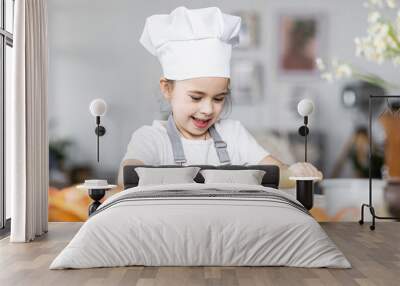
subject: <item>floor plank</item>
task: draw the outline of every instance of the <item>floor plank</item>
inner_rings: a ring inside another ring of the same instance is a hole
[[[400,272],[400,224],[396,222],[379,222],[375,231],[370,231],[367,225],[361,226],[351,223],[322,223],[321,225],[328,234],[331,239],[335,242],[352,264],[353,269],[316,269],[281,267],[145,267],[141,266],[76,270],[65,270],[49,271],[48,267],[57,254],[62,250],[80,228],[81,223],[50,223],[48,233],[31,243],[9,243],[8,237],[0,241],[0,285],[4,286],[11,285],[86,285],[125,285],[148,286],[177,286],[184,285],[213,286],[217,285],[242,286],[253,285],[257,286],[274,285],[304,285],[308,286],[321,285],[376,285],[399,285],[397,277]]]

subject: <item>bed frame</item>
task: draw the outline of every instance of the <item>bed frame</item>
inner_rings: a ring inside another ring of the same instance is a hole
[[[219,166],[207,165],[192,165],[190,166],[200,167],[202,170],[207,169],[233,170],[246,170],[250,169],[263,170],[266,172],[262,180],[262,185],[267,187],[271,187],[277,189],[279,184],[279,167],[272,165],[250,165],[246,166],[240,165],[223,165]],[[159,166],[141,165],[127,165],[123,167],[124,189],[135,187],[138,185],[139,179],[138,175],[134,169],[138,167],[157,168],[161,168],[182,167],[178,165],[163,165]],[[199,172],[195,178],[195,182],[200,183],[204,183],[204,179]]]
[[[263,170],[266,172],[262,180],[262,186],[278,189],[280,176],[279,167],[275,165],[250,165],[246,166],[240,165],[223,165],[219,166],[207,165],[189,165],[191,166],[200,167],[202,170],[207,169],[234,170],[246,170],[250,169]],[[296,180],[296,198],[306,209],[310,210],[313,206],[313,180]],[[123,168],[124,189],[132,188],[137,186],[139,181],[139,177],[135,170],[136,167],[159,168],[183,167],[178,165],[163,165],[159,166],[147,165],[128,165]],[[195,182],[200,183],[204,183],[204,178],[199,172],[194,179]]]

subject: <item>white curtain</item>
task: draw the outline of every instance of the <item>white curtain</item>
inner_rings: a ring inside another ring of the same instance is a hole
[[[13,86],[9,104],[10,108],[6,115],[6,133],[8,145],[6,145],[9,171],[9,185],[11,189],[11,231],[10,242],[27,242],[32,240],[46,232],[48,228],[48,148],[47,125],[47,84],[48,62],[47,33],[47,0],[16,0],[14,10],[14,45],[13,49],[14,55]]]

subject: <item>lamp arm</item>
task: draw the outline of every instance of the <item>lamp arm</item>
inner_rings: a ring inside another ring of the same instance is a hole
[[[308,126],[307,128],[308,120],[308,116],[304,116],[304,122],[305,130],[306,130],[304,138],[305,138],[305,162],[307,162],[307,137],[309,132],[308,131]]]
[[[100,124],[100,116],[96,116],[96,122],[97,126],[96,131],[98,132],[94,132],[97,134],[97,162],[99,162],[99,138],[100,136],[98,131]]]

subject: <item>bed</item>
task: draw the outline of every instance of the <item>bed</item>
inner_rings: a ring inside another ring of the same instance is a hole
[[[205,183],[200,173],[195,178],[193,183],[146,185],[138,185],[139,177],[136,171],[138,166],[125,166],[124,171],[125,190],[110,197],[100,206],[51,264],[49,269],[109,267],[136,265],[153,266],[277,266],[351,268],[349,262],[306,209],[293,197],[279,190],[279,169],[275,166],[197,166],[203,170],[210,169],[256,169],[266,171],[260,185],[252,185],[232,183]]]

